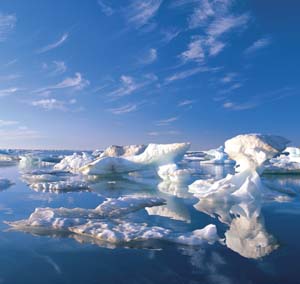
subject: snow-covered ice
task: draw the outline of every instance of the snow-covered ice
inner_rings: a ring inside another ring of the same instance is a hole
[[[208,164],[234,164],[235,162],[229,158],[228,154],[224,151],[224,146],[220,146],[220,147],[216,149],[212,149],[207,151],[202,151],[206,154],[204,158],[206,160],[201,161],[201,163]]]
[[[90,163],[94,160],[94,157],[88,154],[89,153],[82,152],[82,154],[73,153],[73,155],[67,156],[63,159],[59,163],[54,166],[54,169],[58,170],[62,170],[67,171],[76,172],[82,167]]]

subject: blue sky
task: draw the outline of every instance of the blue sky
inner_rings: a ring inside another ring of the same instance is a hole
[[[0,8],[0,148],[59,148],[86,149],[103,148],[111,144],[127,144],[157,142],[162,143],[191,141],[194,149],[210,148],[222,144],[226,139],[239,133],[256,132],[279,134],[289,138],[295,146],[300,144],[299,119],[300,95],[299,68],[300,64],[299,1],[253,0],[244,1],[224,0],[110,0],[73,1],[69,0],[1,0]]]

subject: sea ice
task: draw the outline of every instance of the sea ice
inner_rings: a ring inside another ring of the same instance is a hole
[[[201,163],[208,164],[233,164],[235,163],[233,160],[229,159],[228,154],[224,151],[224,147],[222,146],[220,146],[220,147],[216,149],[212,149],[207,151],[202,151],[207,155],[203,158],[206,160],[201,161]]]
[[[145,145],[133,145],[123,146],[111,145],[113,146],[109,146],[103,153],[101,153],[100,157],[118,157],[122,156],[125,157],[129,156],[138,155],[145,151],[145,150],[147,146]]]
[[[190,143],[175,143],[173,144],[149,144],[145,150],[145,151],[137,155],[117,157],[106,157],[100,158],[82,167],[80,170],[82,173],[90,175],[99,175],[113,173],[126,173],[134,171],[144,170],[148,167],[156,167],[167,164],[176,162],[182,159],[183,156],[190,146]]]
[[[89,190],[89,186],[88,183],[82,181],[74,180],[69,180],[63,181],[65,180],[59,180],[61,181],[41,182],[34,182],[30,184],[29,183],[29,187],[35,191],[40,192],[49,192],[58,193],[63,192],[76,191]],[[55,177],[52,179],[55,180]]]
[[[94,159],[92,156],[84,152],[82,152],[82,154],[73,153],[73,155],[67,156],[63,159],[59,163],[54,166],[54,169],[59,170],[69,171],[72,172],[76,172],[82,167],[92,162]]]

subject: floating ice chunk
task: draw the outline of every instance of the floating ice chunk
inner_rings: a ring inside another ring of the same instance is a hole
[[[82,173],[92,175],[98,175],[114,173],[127,173],[129,172],[143,170],[148,167],[153,167],[175,162],[181,159],[190,146],[190,143],[176,143],[172,144],[149,144],[143,153],[138,155],[118,157],[106,157],[100,158],[82,167],[80,170]]]
[[[239,172],[246,170],[254,170],[260,173],[261,169],[260,168],[265,161],[274,157],[275,155],[284,150],[289,141],[283,137],[271,135],[253,134],[247,134],[243,135],[239,135],[225,142],[225,151],[231,159],[235,160],[239,168],[238,167]]]
[[[118,157],[122,156],[125,157],[130,156],[137,155],[141,154],[145,150],[147,146],[145,145],[135,145],[121,146],[113,145],[109,147],[99,156],[102,157]]]
[[[88,223],[70,228],[71,231],[75,233],[92,237],[104,241],[112,243],[124,243],[136,241],[163,240],[186,245],[192,245],[196,246],[201,245],[204,243],[214,243],[219,239],[217,233],[215,225],[211,224],[202,229],[186,233],[175,233],[168,229],[156,226],[149,226],[144,223],[133,223],[121,221],[111,221],[105,222],[89,221]]]
[[[288,142],[286,139],[278,136],[263,135],[257,134],[249,134],[247,135],[239,135],[225,142],[225,150],[231,158],[235,159],[239,167],[240,173],[233,175],[227,175],[225,178],[215,182],[211,180],[198,180],[189,186],[189,191],[193,193],[198,197],[208,197],[212,195],[217,196],[222,199],[223,198],[253,199],[260,195],[260,191],[262,191],[263,187],[258,173],[262,170],[262,165],[266,160],[271,158],[284,148]]]
[[[2,178],[0,177],[0,190],[4,190],[8,188],[14,184],[9,180],[4,178]]]
[[[284,154],[270,160],[269,163],[264,166],[264,174],[300,174],[300,148],[292,147],[288,147],[284,150]]]
[[[166,164],[168,165],[159,166],[157,174],[158,172],[159,177],[165,181],[168,181],[174,183],[185,183],[189,182],[191,178],[191,174],[194,172],[193,169],[178,169],[178,166],[175,164]]]
[[[190,147],[190,143],[174,143],[172,144],[149,144],[143,153],[133,156],[128,157],[128,161],[129,160],[133,162],[142,164],[147,165],[156,165],[158,166],[168,164],[175,163],[181,160],[186,152]]]
[[[95,149],[92,153],[92,156],[98,158],[103,152],[103,150],[96,149],[96,151]]]
[[[201,163],[210,164],[234,164],[235,162],[229,158],[227,153],[225,153],[224,148],[225,147],[221,146],[220,147],[216,149],[212,149],[204,152],[206,154],[205,159],[204,161],[201,161]]]
[[[12,222],[8,222],[8,224],[14,227],[44,227],[48,229],[55,229],[68,230],[70,226],[78,224],[86,223],[88,219],[100,219],[121,217],[125,215],[147,207],[157,206],[165,204],[165,200],[161,198],[146,196],[127,196],[114,199],[108,199],[94,209],[74,208],[71,209],[62,207],[60,208],[36,208],[29,218],[24,220]]]
[[[59,180],[61,181],[47,182],[36,182],[29,184],[30,188],[38,192],[52,192],[57,193],[61,192],[78,191],[86,190],[90,189],[88,183],[80,181],[75,180],[71,180],[63,181]]]
[[[62,159],[60,163],[56,164],[54,167],[54,169],[58,170],[62,170],[67,171],[76,172],[82,167],[92,162],[94,158],[90,155],[84,152],[83,151],[81,155],[76,153],[72,154],[74,155],[67,156],[63,159]]]

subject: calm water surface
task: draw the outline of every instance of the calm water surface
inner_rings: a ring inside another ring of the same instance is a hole
[[[262,283],[267,284],[300,283],[300,266],[298,257],[300,253],[300,204],[299,200],[300,184],[300,176],[269,176],[264,178],[267,182],[271,182],[293,191],[293,197],[287,202],[266,201],[259,204],[246,204],[251,212],[257,212],[255,219],[249,222],[250,229],[238,224],[235,228],[230,225],[234,217],[230,212],[233,204],[209,204],[201,202],[187,193],[187,186],[169,188],[156,182],[134,182],[114,176],[94,181],[90,191],[59,193],[46,193],[33,191],[21,178],[19,166],[15,165],[0,167],[0,176],[11,179],[15,184],[9,188],[0,192],[0,283],[124,283],[225,283]],[[70,207],[95,208],[107,197],[117,197],[144,191],[167,199],[167,207],[173,217],[151,216],[144,210],[134,213],[136,220],[182,232],[198,229],[211,223],[217,226],[219,236],[223,238],[226,231],[231,230],[231,237],[241,240],[249,238],[249,233],[256,230],[268,239],[272,238],[270,251],[259,257],[256,248],[252,246],[255,241],[245,241],[245,246],[229,247],[223,243],[208,244],[200,247],[185,246],[161,241],[134,244],[128,247],[97,243],[93,240],[72,235],[47,234],[41,235],[27,232],[13,231],[2,221],[13,221],[27,218],[38,207]],[[207,165],[200,168],[199,161],[188,164],[198,170],[194,178],[222,177],[233,171],[232,167]]]

